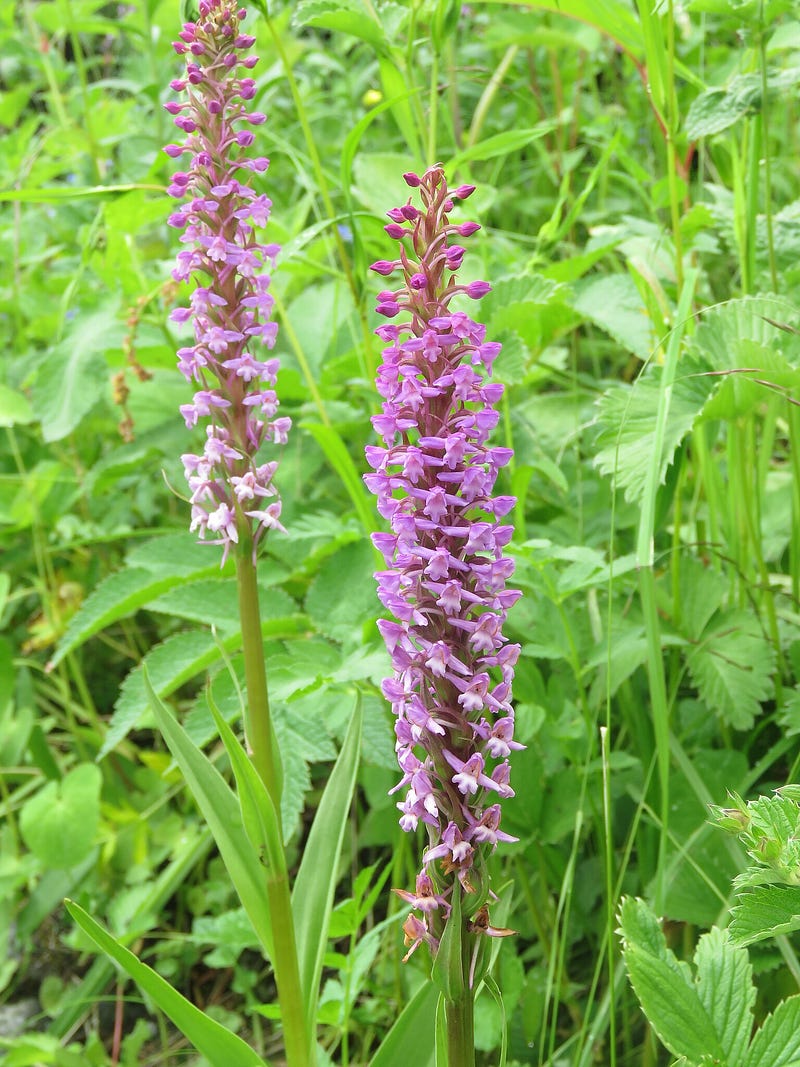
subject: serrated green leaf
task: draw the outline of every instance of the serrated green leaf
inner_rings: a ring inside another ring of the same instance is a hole
[[[767,1017],[755,1035],[742,1067],[800,1067],[800,996],[793,996],[783,1001],[772,1014]]]
[[[265,1062],[236,1035],[199,1009],[174,989],[156,972],[140,961],[88,915],[80,906],[71,901],[66,901],[66,908],[73,919],[98,947],[119,965],[161,1009],[213,1067],[266,1067]]]
[[[638,379],[633,386],[614,385],[600,398],[598,420],[601,430],[598,436],[595,463],[603,474],[613,477],[616,485],[624,489],[626,499],[633,502],[641,502],[647,486],[656,440],[656,420],[661,390],[659,369],[654,369]],[[709,393],[715,386],[714,380],[685,377],[674,382],[662,443],[661,458],[658,470],[658,484],[663,484],[676,450],[701,414]]]
[[[305,608],[321,633],[340,641],[350,639],[359,641],[363,622],[375,614],[375,592],[373,579],[374,559],[371,547],[365,539],[345,546],[323,562],[307,593]]]
[[[55,666],[68,654],[98,632],[119,619],[127,617],[185,580],[182,576],[171,575],[154,578],[152,573],[141,568],[130,568],[110,575],[91,594],[70,621],[50,663],[51,668]]]
[[[293,22],[296,26],[312,26],[350,34],[369,43],[377,52],[383,52],[389,47],[382,27],[365,5],[357,0],[301,0],[294,13]]]
[[[692,680],[703,700],[729,724],[737,729],[749,729],[761,709],[761,703],[769,698],[773,691],[774,649],[759,628],[757,620],[747,612],[727,612],[715,619],[694,648],[688,653],[687,664]]]
[[[162,572],[186,577],[197,576],[207,571],[217,577],[223,577],[234,572],[233,560],[228,561],[224,568],[219,565],[218,553],[211,544],[195,540],[187,531],[156,537],[140,544],[134,544],[127,553],[126,562],[130,566],[143,568],[154,573]],[[263,574],[259,574],[260,579],[263,580]]]
[[[281,797],[281,821],[284,839],[288,841],[297,831],[300,817],[304,809],[306,795],[311,787],[311,780],[308,762],[293,743],[298,736],[287,725],[287,718],[275,713],[273,724],[280,752],[284,779]],[[330,740],[323,732],[324,741],[332,748]],[[335,749],[330,755],[335,756]]]
[[[103,756],[120,743],[137,724],[148,706],[142,673],[142,664],[146,664],[154,687],[159,696],[165,697],[202,672],[214,667],[221,659],[220,649],[212,634],[205,632],[194,631],[173,635],[150,650],[143,661],[124,680],[99,756]],[[265,637],[284,638],[294,636],[305,630],[307,623],[300,615],[263,620],[261,633]],[[220,639],[219,644],[228,653],[238,650],[241,645],[241,634],[238,630]]]
[[[690,140],[695,140],[701,137],[710,136],[728,129],[747,113],[757,107],[760,99],[760,79],[751,75],[751,84],[746,92],[744,86],[739,86],[739,91],[720,88],[712,88],[701,94],[693,101],[686,116],[685,133]]]
[[[746,946],[767,938],[793,932],[800,929],[800,886],[766,885],[750,888],[740,894],[731,910],[730,937],[735,944]]]
[[[699,997],[711,1020],[725,1054],[727,1067],[738,1067],[748,1045],[753,1023],[753,1010],[756,994],[752,979],[752,969],[747,952],[731,943],[729,933],[716,927],[700,938],[694,956],[694,962],[697,972],[697,989]]]
[[[681,624],[682,631],[693,640],[699,639],[708,622],[720,606],[728,588],[728,583],[724,575],[712,568],[704,565],[698,558],[688,556],[681,559],[679,581],[679,597]]]
[[[629,275],[617,274],[590,277],[575,284],[576,294],[573,304],[575,310],[607,333],[623,347],[643,361],[648,360],[653,353],[657,343],[648,314],[635,283]]]
[[[220,655],[213,636],[207,632],[193,631],[173,635],[151,649],[141,663],[123,681],[106,736],[99,754],[101,758],[119,744],[136,725],[148,706],[147,687],[143,670],[148,672],[151,685],[159,696],[166,696],[218,660]]]
[[[722,1063],[724,1054],[712,1020],[705,1008],[692,981],[688,967],[681,965],[667,946],[655,916],[644,902],[627,898],[621,907],[620,920],[624,940],[623,955],[631,983],[650,1023],[661,1041],[674,1055],[683,1056],[691,1063],[700,1063],[704,1056],[716,1056]]]
[[[238,592],[235,578],[215,578],[183,582],[147,605],[149,610],[161,612],[191,621],[214,626],[219,630],[228,632],[239,628]],[[298,609],[295,601],[279,587],[266,588],[259,586],[259,598],[260,618],[264,620],[290,615]]]

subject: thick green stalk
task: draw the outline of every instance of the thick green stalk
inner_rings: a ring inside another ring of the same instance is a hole
[[[447,1034],[447,1067],[475,1067],[474,1022],[474,999],[472,990],[465,989],[462,997],[456,1001],[446,1001],[445,1006]]]
[[[251,759],[276,809],[280,813],[282,786],[279,755],[271,721],[258,598],[258,591],[251,539],[240,530],[240,541],[236,560],[238,592],[247,695],[245,707],[245,731]],[[305,1003],[300,978],[288,875],[284,864],[267,878],[267,890],[274,943],[273,965],[278,994],[288,1067],[313,1067],[315,1059],[313,1035],[305,1031]]]
[[[256,572],[250,540],[243,538],[240,531],[241,539],[236,559],[237,581],[247,695],[245,707],[245,732],[251,759],[265,785],[276,810],[280,811],[281,795],[282,791],[278,760],[271,721],[261,629]]]

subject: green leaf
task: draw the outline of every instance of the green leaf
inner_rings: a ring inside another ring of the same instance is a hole
[[[333,470],[338,474],[348,493],[364,530],[367,535],[373,528],[375,522],[367,491],[351,457],[340,435],[334,428],[320,424],[304,422],[300,426],[311,434],[324,453]]]
[[[735,124],[741,117],[758,112],[763,106],[762,80],[760,72],[734,76],[725,88],[715,87],[700,94],[692,103],[687,114],[685,129],[686,136],[692,140],[721,132]],[[768,91],[789,89],[800,81],[800,69],[796,66],[780,70],[769,70],[768,75]]]
[[[30,403],[24,394],[15,390],[4,384],[0,384],[0,428],[29,424],[34,418]]]
[[[199,1009],[174,989],[156,972],[140,961],[114,938],[78,905],[71,901],[65,901],[66,908],[73,919],[98,947],[115,961],[161,1009],[213,1067],[266,1067],[265,1062],[236,1035]]]
[[[644,44],[641,26],[631,7],[622,0],[512,0],[515,5],[549,12],[582,22],[594,27],[617,43],[626,51],[637,57],[644,57]],[[508,0],[502,0],[504,7]],[[501,0],[492,0],[499,3]]]
[[[768,1016],[756,1034],[754,1038],[742,1067],[800,1067],[800,996],[793,996],[783,1001],[772,1014]]]
[[[465,994],[465,979],[463,957],[463,941],[464,927],[461,911],[462,893],[460,884],[456,882],[451,897],[451,910],[447,918],[432,969],[432,980],[447,1001],[452,1003],[461,1000]]]
[[[185,683],[218,663],[221,658],[220,647],[229,653],[238,649],[242,643],[239,629],[233,633],[228,633],[217,642],[211,634],[197,631],[175,634],[150,650],[143,661],[125,678],[99,756],[104,756],[123,740],[137,724],[149,705],[142,672],[145,665],[148,669],[154,689],[162,697],[168,696]],[[285,638],[306,630],[307,624],[300,615],[289,618],[285,617],[262,622],[262,635],[266,637]]]
[[[327,943],[327,937],[340,856],[355,784],[360,747],[361,723],[361,705],[358,699],[342,747],[323,793],[305,847],[292,894],[292,907],[295,920],[298,958],[302,988],[305,996],[308,1026],[311,1033],[315,1022],[320,980]]]
[[[390,109],[391,114],[406,143],[411,160],[420,159],[419,137],[414,113],[408,94],[410,79],[402,68],[399,62],[391,54],[379,56],[378,64],[383,94],[391,102]],[[377,213],[382,215],[382,209]]]
[[[434,1067],[434,1036],[436,1009],[439,993],[434,984],[425,980],[405,1007],[370,1062],[370,1067],[420,1067]]]
[[[23,805],[20,818],[20,828],[25,844],[47,868],[72,868],[81,862],[91,851],[98,831],[100,815],[100,793],[102,782],[101,772],[95,764],[85,763],[79,765],[60,781],[50,781]]]
[[[657,340],[653,333],[652,325],[634,280],[627,274],[591,276],[576,283],[576,296],[573,305],[577,311],[607,333],[623,347],[643,361],[648,360],[655,350]]]
[[[363,622],[375,615],[375,591],[372,577],[374,562],[371,545],[365,540],[346,545],[323,562],[307,593],[305,608],[320,632],[340,641],[348,639],[360,641]]]
[[[748,1044],[753,1024],[753,1010],[756,994],[752,979],[752,969],[747,952],[733,944],[727,931],[715,927],[700,938],[695,952],[694,961],[697,972],[697,989],[699,997],[711,1020],[725,1054],[727,1067],[738,1067]]]
[[[498,1067],[506,1067],[507,1059],[508,1033],[507,1016],[504,1001],[499,986],[489,973],[484,976],[483,983],[491,995],[499,1010],[501,1034],[500,1043],[500,1054]]]
[[[367,42],[378,52],[383,52],[389,47],[381,25],[366,6],[358,0],[301,0],[294,13],[293,22],[297,27],[312,26],[347,33]]]
[[[256,853],[260,856],[270,878],[285,876],[286,866],[281,833],[277,812],[264,783],[230,727],[221,715],[214,702],[210,699],[210,706],[219,733],[229,757],[236,781],[240,808],[245,831]]]
[[[656,917],[643,901],[625,898],[620,911],[620,922],[623,939],[623,956],[633,988],[651,1025],[664,1045],[676,1056],[684,1056],[690,1063],[697,1064],[706,1056],[715,1056],[722,1062],[724,1054],[712,1020],[705,1008],[692,981],[688,966],[679,962],[668,948]]]
[[[735,944],[746,946],[766,938],[790,933],[800,929],[800,887],[779,885],[755,886],[740,894],[731,910],[730,937]]]
[[[448,174],[453,175],[467,163],[478,160],[487,160],[519,151],[550,133],[557,125],[555,121],[547,120],[534,127],[509,130],[487,137],[454,155],[446,165]]]
[[[687,664],[692,680],[704,701],[723,718],[725,722],[737,729],[748,729],[761,710],[761,702],[769,698],[773,690],[772,678],[775,659],[774,648],[761,631],[756,618],[746,612],[728,612],[717,616],[698,644],[687,655]]]
[[[694,140],[721,132],[735,124],[741,117],[757,108],[760,102],[761,90],[760,75],[749,75],[733,80],[729,88],[712,88],[701,94],[693,101],[686,116],[685,133],[690,140]]]
[[[656,417],[659,410],[661,368],[647,372],[631,386],[614,385],[600,398],[598,420],[601,429],[596,442],[597,448],[595,463],[602,473],[613,477],[617,486],[624,489],[626,500],[639,503],[644,497],[651,471],[657,435]],[[663,484],[676,450],[701,413],[709,392],[715,387],[711,379],[686,378],[678,379],[672,387],[671,400],[664,427],[657,473],[659,484]]]
[[[69,336],[55,346],[39,366],[32,396],[34,412],[41,423],[44,440],[48,442],[61,440],[77,427],[81,420],[101,397],[106,390],[107,366],[102,354],[107,350],[119,348],[123,337],[123,328],[114,315],[106,311],[100,311],[93,314],[82,314],[77,317]]]
[[[246,833],[237,799],[220,774],[201,751],[193,745],[178,722],[157,696],[145,671],[144,682],[150,704],[161,732],[173,756],[180,767],[188,786],[214,837],[231,880],[267,955],[272,957],[272,935],[266,889],[265,870]]]
[[[185,577],[174,575],[153,577],[152,573],[141,568],[130,568],[112,574],[97,587],[71,619],[50,663],[51,670],[68,654],[98,632],[120,619],[129,616],[170,589],[185,582]]]

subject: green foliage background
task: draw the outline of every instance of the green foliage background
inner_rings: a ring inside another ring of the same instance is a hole
[[[299,857],[312,813],[358,699],[364,710],[362,764],[337,892],[319,1022],[331,1063],[364,1064],[425,977],[421,953],[402,966],[401,906],[388,889],[412,884],[420,846],[396,826],[392,721],[377,687],[389,665],[375,627],[373,501],[360,482],[379,355],[370,261],[388,255],[383,213],[406,198],[401,173],[441,159],[451,180],[479,186],[463,212],[484,227],[469,243],[464,279],[489,278],[494,289],[475,312],[504,346],[495,374],[507,386],[496,440],[516,449],[502,491],[516,494],[514,555],[523,596],[508,625],[523,650],[515,690],[520,741],[503,826],[521,839],[495,855],[495,885],[509,884],[511,938],[496,963],[515,1064],[668,1064],[648,1034],[625,977],[615,930],[622,893],[646,897],[667,920],[668,951],[690,959],[700,932],[726,917],[745,852],[707,823],[707,805],[794,781],[800,755],[800,378],[798,109],[800,6],[791,0],[485,2],[304,0],[249,12],[259,63],[257,106],[269,115],[258,144],[273,162],[256,184],[274,200],[268,238],[284,245],[273,283],[280,318],[281,403],[296,424],[278,473],[289,537],[271,537],[259,571],[265,648],[286,783],[281,816]],[[8,1064],[184,1063],[191,1054],[132,986],[115,985],[112,964],[93,957],[60,903],[72,896],[171,983],[269,1057],[280,1045],[270,1013],[275,991],[255,949],[258,943],[148,712],[142,672],[228,774],[203,682],[228,720],[238,715],[239,637],[232,569],[189,536],[179,455],[193,446],[177,410],[189,393],[174,365],[179,339],[167,324],[176,233],[167,228],[170,120],[162,106],[180,66],[170,46],[182,20],[175,1],[0,0],[0,546],[0,784],[0,998],[36,1012],[19,1034],[0,1038]],[[759,1019],[798,984],[795,941],[752,949]],[[486,995],[478,1001],[477,1041],[486,1065],[499,1062],[501,1008]],[[698,945],[699,958],[729,951],[716,935]]]

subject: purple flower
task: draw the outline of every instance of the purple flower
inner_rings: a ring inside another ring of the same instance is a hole
[[[498,419],[495,406],[504,390],[487,379],[500,344],[485,341],[486,328],[450,304],[459,295],[478,301],[491,287],[483,281],[460,286],[455,274],[465,250],[454,241],[480,229],[475,223],[449,223],[454,198],[467,199],[474,187],[462,186],[450,194],[439,164],[421,175],[404,174],[407,185],[419,191],[422,211],[409,204],[391,210],[386,233],[402,242],[397,260],[379,260],[372,268],[383,276],[402,271],[402,286],[378,293],[378,313],[397,321],[376,331],[387,344],[376,383],[385,403],[372,423],[384,443],[365,450],[372,471],[364,477],[392,531],[372,536],[388,567],[376,574],[379,598],[397,620],[382,619],[378,624],[392,658],[393,674],[382,686],[392,706],[404,797],[397,805],[405,831],[425,823],[429,839],[415,893],[396,891],[423,914],[404,927],[411,953],[424,940],[435,954],[449,910],[446,900],[452,892],[480,893],[485,855],[499,843],[517,840],[500,830],[500,798],[511,797],[508,756],[522,745],[514,741],[511,687],[519,646],[507,643],[502,631],[507,612],[520,593],[505,588],[514,562],[503,554],[513,530],[499,521],[513,508],[513,497],[492,495],[498,471],[511,459],[511,449],[490,446],[488,438]],[[486,894],[470,901],[481,922],[468,924],[470,933],[496,933],[482,917]]]
[[[255,41],[237,29],[247,13],[231,0],[201,0],[198,22],[184,24],[174,51],[187,56],[186,77],[169,84],[188,99],[164,105],[186,137],[181,144],[168,144],[164,150],[171,159],[188,154],[191,166],[172,175],[168,194],[187,201],[169,217],[169,224],[184,230],[173,276],[176,281],[199,280],[187,307],[174,309],[170,317],[176,323],[192,322],[195,344],[178,349],[178,367],[186,378],[199,386],[192,403],[180,406],[188,427],[209,418],[204,454],[183,456],[192,505],[191,529],[213,544],[223,545],[223,563],[233,545],[243,542],[256,547],[268,529],[280,528],[281,503],[272,482],[277,463],[258,463],[257,454],[263,443],[285,444],[291,420],[277,416],[279,403],[274,388],[279,364],[275,357],[262,358],[263,349],[274,347],[278,326],[270,320],[273,305],[265,264],[273,265],[279,246],[259,244],[253,231],[267,223],[271,202],[247,183],[246,172],[267,170],[268,159],[248,157],[245,150],[253,144],[256,135],[240,125],[260,126],[266,119],[262,112],[249,112],[245,103],[255,97],[255,80],[240,75],[238,68],[252,69],[258,58],[237,54]]]

